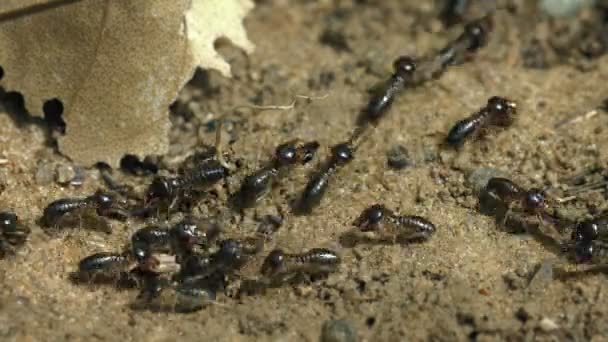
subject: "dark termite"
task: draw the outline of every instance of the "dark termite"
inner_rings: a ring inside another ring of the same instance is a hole
[[[297,164],[305,164],[312,160],[319,146],[318,142],[314,141],[304,143],[298,140],[294,140],[280,145],[276,148],[273,160],[266,166],[258,170],[245,178],[240,188],[235,197],[235,203],[241,208],[251,207],[270,190],[272,183],[276,181],[284,171]]]
[[[193,284],[188,284],[176,283],[156,273],[147,273],[142,276],[142,284],[140,292],[136,300],[130,306],[136,310],[149,310],[155,312],[172,312],[185,313],[194,312],[199,310],[216,299],[217,285],[206,281]]]
[[[303,253],[297,254],[289,254],[280,249],[273,250],[264,260],[261,270],[261,274],[272,281],[281,283],[291,276],[299,274],[316,275],[322,275],[332,273],[338,270],[341,260],[340,256],[333,251],[323,248],[314,248]]]
[[[470,59],[472,55],[487,44],[488,36],[492,29],[493,23],[492,16],[488,15],[481,18],[477,19],[465,24],[462,34],[445,46],[437,55],[435,61],[439,65],[439,69],[434,72],[432,76],[436,78],[446,70],[448,66],[461,64]]]
[[[211,223],[207,229],[201,229],[198,224],[190,219],[184,219],[170,228],[154,226],[145,227],[138,230],[132,235],[131,240],[132,253],[137,261],[141,265],[146,265],[153,267],[155,266],[147,264],[151,263],[155,264],[155,258],[152,257],[154,253],[167,253],[178,256],[179,259],[190,253],[196,246],[207,247],[211,240],[215,239],[219,233],[220,227]]]
[[[331,157],[323,166],[320,171],[312,175],[298,203],[296,203],[296,211],[300,213],[310,213],[315,207],[319,205],[327,189],[330,180],[333,174],[340,168],[352,161],[354,157],[355,148],[351,142],[345,142],[333,146],[331,150]]]
[[[447,136],[446,143],[452,146],[457,147],[461,146],[467,138],[479,132],[483,128],[488,128],[491,126],[506,127],[512,124],[513,120],[513,115],[516,114],[516,103],[505,98],[494,96],[488,100],[487,105],[469,117],[457,122],[452,128]]]
[[[147,191],[145,197],[145,205],[149,206],[161,203],[168,203],[170,208],[180,199],[191,191],[204,190],[220,181],[228,176],[228,169],[216,159],[209,159],[202,162],[193,170],[182,176],[168,177],[161,176],[154,178]]]
[[[120,275],[130,271],[135,265],[129,253],[119,253],[101,252],[90,255],[84,258],[79,262],[78,271],[76,274],[78,280],[89,280],[93,281],[101,279],[118,279]]]
[[[121,220],[126,220],[129,215],[127,210],[123,208],[124,202],[119,200],[116,196],[98,190],[96,193],[90,196],[82,198],[66,198],[57,200],[51,203],[45,208],[41,222],[44,226],[49,227],[55,226],[59,224],[61,219],[68,214],[79,212],[82,210],[94,209],[99,216],[109,217]]]
[[[417,240],[427,240],[435,233],[436,229],[435,225],[423,217],[407,215],[398,215],[394,212],[383,205],[379,204],[375,204],[364,210],[360,216],[353,224],[363,232],[367,232],[372,231],[378,234],[383,238],[388,238],[394,242],[399,239],[403,239],[408,241]]]
[[[216,130],[216,144],[214,154],[197,162],[194,168],[184,171],[182,175],[169,177],[159,176],[153,179],[145,194],[144,203],[145,207],[167,204],[170,210],[181,200],[197,191],[202,191],[207,189],[218,182],[226,178],[233,167],[224,160],[220,143],[221,139],[222,123],[218,126]]]
[[[382,91],[372,97],[366,107],[361,113],[358,119],[358,123],[360,126],[369,122],[376,123],[384,116],[391,106],[397,94],[411,82],[414,73],[416,69],[416,64],[413,58],[406,56],[401,56],[394,61],[393,66],[394,72],[393,74],[386,83]]]
[[[527,213],[536,216],[541,222],[548,221],[552,224],[558,225],[557,219],[548,213],[549,208],[547,195],[542,190],[534,188],[527,190],[524,189],[510,180],[505,178],[496,177],[489,180],[485,188],[485,192],[501,202],[507,207],[507,211],[504,217],[503,224],[507,219],[514,204],[518,204]]]
[[[579,241],[574,244],[574,256],[577,263],[582,263],[605,264],[608,262],[608,243],[604,241],[596,240],[585,240],[583,241]]]
[[[243,266],[248,261],[248,256],[243,249],[242,242],[232,239],[226,239],[219,243],[219,249],[208,257],[200,255],[194,255],[187,261],[187,265],[183,269],[184,271],[177,276],[182,279],[181,283],[187,286],[198,283],[215,275],[229,275],[235,272]]]
[[[577,241],[608,240],[608,216],[604,216],[588,220],[577,223],[572,234],[572,240]]]

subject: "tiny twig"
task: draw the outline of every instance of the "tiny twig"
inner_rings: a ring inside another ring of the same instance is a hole
[[[9,11],[4,13],[0,13],[0,23],[5,21],[9,21],[36,14],[37,13],[49,10],[82,1],[83,0],[57,0],[53,1],[47,1],[46,3],[38,4],[31,5]]]
[[[581,115],[577,115],[571,118],[561,121],[555,125],[555,129],[560,128],[564,126],[574,124],[580,122],[584,120],[587,120],[595,116],[599,113],[598,109],[594,109],[592,110],[587,112]]]
[[[245,109],[266,110],[289,110],[295,108],[298,99],[305,99],[309,101],[315,100],[319,100],[327,98],[330,94],[326,94],[321,96],[311,96],[296,94],[294,100],[290,104],[286,105],[241,105],[234,108],[235,109],[240,109],[247,108]]]
[[[263,106],[259,105],[243,105],[235,107],[235,109],[239,109],[246,108],[250,109],[267,110],[286,110],[293,109],[295,106],[296,100],[294,100],[288,105],[267,105]]]
[[[321,96],[311,96],[296,94],[295,96],[296,98],[300,98],[308,100],[321,100],[327,98],[329,95],[329,93]]]
[[[560,204],[568,202],[573,200],[577,198],[579,196],[575,195],[573,195],[569,196],[560,198],[555,198],[555,201]]]

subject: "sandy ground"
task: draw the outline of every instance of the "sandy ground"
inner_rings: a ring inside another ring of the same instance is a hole
[[[601,111],[589,119],[556,128],[557,123],[596,108],[608,94],[608,58],[582,61],[550,61],[545,69],[525,68],[520,52],[528,45],[532,22],[542,25],[547,22],[501,11],[489,45],[471,63],[451,68],[442,78],[409,91],[398,99],[391,111],[358,150],[355,160],[334,177],[329,191],[320,208],[308,216],[289,216],[268,250],[276,245],[296,253],[316,246],[337,249],[345,260],[339,272],[315,283],[269,290],[266,294],[236,298],[229,293],[218,296],[218,304],[192,314],[137,312],[128,308],[138,291],[118,290],[110,286],[86,286],[70,283],[68,276],[81,258],[97,251],[120,249],[142,222],[116,223],[111,235],[83,227],[50,237],[35,224],[46,204],[58,198],[89,193],[102,186],[95,171],[89,170],[83,188],[69,188],[35,177],[47,165],[70,163],[53,152],[44,122],[26,117],[5,101],[0,119],[1,152],[10,162],[0,166],[0,207],[14,210],[33,231],[30,240],[17,256],[0,262],[0,339],[8,341],[59,340],[211,340],[318,341],[323,323],[331,318],[350,321],[361,341],[422,340],[446,341],[463,340],[606,340],[608,335],[608,296],[602,290],[606,274],[570,264],[548,239],[544,242],[529,234],[510,234],[491,217],[477,212],[477,198],[466,179],[475,170],[484,167],[498,169],[523,186],[560,187],[560,179],[593,164],[606,165],[608,158],[608,115]],[[228,236],[239,236],[255,230],[253,215],[273,212],[276,205],[288,207],[305,185],[307,175],[328,155],[328,147],[347,138],[370,87],[387,77],[393,59],[401,54],[422,55],[432,53],[460,31],[460,25],[444,31],[431,4],[397,1],[261,1],[245,22],[251,39],[258,46],[251,56],[225,44],[219,49],[233,67],[234,78],[228,81],[215,72],[201,73],[183,93],[175,110],[172,152],[165,160],[178,159],[202,143],[213,144],[214,134],[206,124],[221,115],[231,119],[234,140],[229,150],[243,165],[230,181],[235,188],[242,177],[268,159],[275,145],[295,137],[319,140],[321,159],[295,171],[256,208],[246,212],[243,221],[225,206],[226,189],[217,189],[217,199],[206,200],[195,210],[202,215],[220,216]],[[373,245],[341,246],[339,239],[365,207],[379,202],[401,213],[421,215],[433,221],[439,229],[429,242],[411,245]],[[503,95],[517,101],[519,111],[514,126],[465,145],[459,152],[440,146],[452,123],[482,107],[491,95]],[[595,192],[563,205],[559,209],[577,218],[595,214],[606,208],[606,198]],[[407,148],[414,165],[398,171],[387,167],[387,152],[398,143]],[[266,111],[236,108],[241,105],[289,105],[297,94],[328,97],[311,101],[298,100],[293,110]],[[556,262],[554,279],[533,276],[547,258]],[[327,31],[345,35],[345,44],[323,45],[320,38]],[[256,260],[241,273],[243,278],[256,276],[261,260]],[[123,174],[122,180],[135,183],[148,181]],[[548,229],[540,228],[555,238],[567,240]]]

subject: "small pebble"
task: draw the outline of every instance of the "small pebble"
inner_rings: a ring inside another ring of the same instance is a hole
[[[502,171],[492,168],[487,167],[483,167],[475,170],[468,176],[467,181],[468,186],[478,194],[487,184],[490,179],[496,177],[506,177],[506,173]]]
[[[545,332],[550,332],[559,329],[559,325],[552,320],[552,319],[545,317],[539,323],[539,328]]]
[[[539,4],[540,9],[546,13],[554,17],[559,18],[563,18],[572,17],[578,14],[582,7],[591,5],[596,1],[592,0],[542,0]]]
[[[76,172],[73,166],[66,164],[61,164],[56,167],[55,176],[55,181],[60,184],[62,185],[66,185],[76,176]]]
[[[396,145],[390,149],[387,153],[387,162],[389,167],[394,169],[399,170],[412,166],[414,164],[410,157],[408,149],[403,145]]]
[[[349,322],[344,320],[328,320],[323,324],[321,337],[320,340],[322,342],[354,342],[358,341],[357,335],[355,330]]]

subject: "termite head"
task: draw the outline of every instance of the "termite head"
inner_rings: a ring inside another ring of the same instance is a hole
[[[411,77],[414,72],[415,72],[416,68],[416,64],[413,58],[406,56],[401,56],[395,60],[393,64],[394,72],[398,75],[405,77]]]
[[[289,165],[297,163],[297,148],[295,140],[287,143],[279,145],[275,151],[275,157],[279,164],[284,165]]]
[[[469,52],[473,52],[483,47],[487,44],[488,40],[488,36],[493,26],[492,17],[488,15],[480,19],[471,22],[465,25],[464,30],[464,34],[468,37],[470,42],[468,48]]]
[[[361,229],[362,231],[371,230],[381,222],[388,213],[387,208],[380,204],[376,204],[369,207],[363,211],[359,217],[355,220],[353,224]]]
[[[332,155],[334,159],[338,165],[343,165],[351,161],[354,157],[353,149],[349,143],[341,143],[332,147]]]
[[[186,250],[191,250],[195,245],[201,241],[201,236],[197,223],[190,219],[186,219],[176,224],[176,225],[170,229],[170,233],[171,237],[177,248],[183,248]]]
[[[509,117],[515,114],[517,110],[517,104],[513,101],[509,100],[509,99],[497,96],[494,96],[489,99],[487,103],[487,107],[491,113],[494,113],[501,116],[505,117]]]
[[[314,156],[320,145],[317,141],[313,141],[304,144],[299,147],[300,163],[305,164],[311,161],[314,157]]]
[[[315,141],[306,143],[302,143],[297,140],[294,140],[280,145],[276,148],[275,155],[276,159],[280,165],[292,165],[298,163],[305,164],[313,159],[316,152],[319,147],[319,143]]]
[[[177,184],[176,179],[164,177],[156,177],[150,185],[146,193],[144,201],[146,206],[147,206],[162,200],[166,200],[174,197],[177,189]]]
[[[93,198],[98,208],[104,209],[108,209],[113,207],[117,205],[118,200],[117,197],[109,193],[104,192],[100,190],[98,190],[93,196]],[[123,204],[125,203],[120,203]]]
[[[528,191],[525,196],[525,206],[528,211],[532,212],[537,213],[543,210],[546,206],[545,199],[546,201],[546,196],[543,191],[539,189],[533,188]]]
[[[599,227],[595,222],[584,221],[577,224],[572,234],[572,240],[579,242],[582,241],[591,241],[597,239],[598,235],[598,231]]]
[[[0,233],[2,232],[15,231],[17,228],[17,222],[18,218],[17,218],[16,214],[8,212],[0,212]]]
[[[266,276],[270,276],[279,272],[283,265],[285,258],[285,254],[283,250],[279,249],[276,249],[269,253],[269,254],[264,261],[261,270],[262,275]]]

